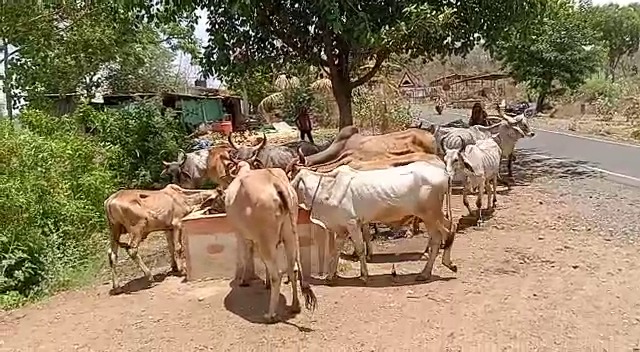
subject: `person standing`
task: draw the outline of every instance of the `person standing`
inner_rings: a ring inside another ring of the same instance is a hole
[[[488,117],[488,116],[485,110],[483,109],[482,104],[481,104],[477,102],[473,105],[471,116],[469,120],[469,126],[480,125],[485,126],[489,126]]]
[[[312,125],[309,110],[306,106],[302,106],[299,110],[296,118],[295,123],[300,132],[300,139],[303,140],[305,139],[305,135],[309,140],[309,142],[314,143],[313,138],[311,133],[312,129]]]

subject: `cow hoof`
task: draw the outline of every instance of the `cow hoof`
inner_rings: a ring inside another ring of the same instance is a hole
[[[456,265],[452,265],[448,267],[452,272],[457,273],[458,269]]]
[[[274,312],[274,314],[270,314],[268,313],[264,315],[264,320],[265,318],[266,323],[271,324],[276,323],[278,320],[277,316]]]
[[[301,308],[299,302],[297,305],[295,304],[292,305],[290,310],[291,310],[292,313],[297,314],[301,312]]]
[[[119,286],[114,287],[109,291],[109,295],[118,295],[124,292],[122,287],[118,285]]]
[[[359,279],[360,279],[363,284],[366,285],[368,281],[368,276],[363,276],[361,275]]]
[[[249,287],[250,285],[251,284],[247,281],[241,281],[239,284],[240,287]]]
[[[416,278],[416,281],[428,281],[430,279],[431,275],[428,275],[418,274]]]

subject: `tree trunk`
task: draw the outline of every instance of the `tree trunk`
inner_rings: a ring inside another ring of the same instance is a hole
[[[349,82],[348,77],[346,80],[339,77],[332,77],[332,89],[334,97],[335,97],[339,112],[339,128],[341,129],[347,126],[353,125],[352,106],[352,90],[349,86]]]
[[[536,112],[542,112],[542,108],[547,94],[546,92],[541,92],[543,93],[540,93],[537,99],[536,106]]]

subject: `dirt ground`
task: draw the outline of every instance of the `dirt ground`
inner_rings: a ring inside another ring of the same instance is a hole
[[[318,283],[313,287],[318,298],[318,309],[313,313],[307,310],[283,323],[268,326],[260,322],[267,308],[268,293],[258,281],[250,288],[230,287],[229,281],[182,282],[182,278],[163,275],[168,270],[161,235],[146,244],[145,261],[155,267],[157,283],[152,287],[117,296],[109,296],[109,283],[77,291],[60,294],[44,302],[0,315],[0,351],[160,351],[303,350],[368,351],[399,350],[460,351],[464,350],[541,351],[631,351],[640,346],[640,268],[637,264],[637,248],[600,234],[576,216],[571,206],[535,186],[517,186],[506,195],[503,189],[494,217],[484,224],[461,229],[453,246],[453,259],[459,269],[456,275],[437,262],[434,268],[435,279],[426,283],[415,283],[415,276],[426,262],[418,259],[426,244],[425,237],[391,240],[376,240],[369,284],[366,288],[354,277],[360,264],[344,259],[340,266],[343,277],[334,288]],[[127,258],[119,263],[133,279],[142,275]],[[290,287],[283,285],[280,312],[286,316],[285,300],[290,304]],[[460,196],[454,196],[457,217],[462,214]],[[390,275],[392,263],[398,276]]]

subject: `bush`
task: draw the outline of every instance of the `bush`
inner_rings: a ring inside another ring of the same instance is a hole
[[[100,236],[95,235],[104,229],[103,200],[117,188],[114,175],[101,160],[107,156],[107,150],[98,143],[79,134],[75,122],[70,118],[53,118],[37,111],[26,111],[20,116],[22,123],[29,128],[20,128],[5,120],[0,121],[0,217],[3,221],[0,244],[0,304],[12,305],[55,289],[65,287],[93,264]]]
[[[0,218],[3,222],[0,234],[0,307],[11,307],[30,299],[72,285],[92,276],[104,261],[104,251],[107,239],[103,201],[118,188],[147,187],[159,181],[163,157],[171,159],[186,142],[184,130],[180,122],[172,116],[162,116],[160,106],[152,102],[144,102],[125,109],[98,112],[87,106],[81,106],[75,114],[62,117],[53,117],[35,110],[24,111],[20,116],[20,128],[6,120],[0,120]],[[85,133],[87,126],[91,133]]]
[[[98,140],[110,150],[109,157],[107,161],[110,169],[116,173],[119,184],[132,188],[148,188],[161,181],[160,176],[163,167],[162,160],[175,160],[180,149],[188,147],[187,134],[183,124],[169,111],[162,115],[162,106],[158,101],[148,100],[137,104],[133,104],[119,110],[108,110],[104,112],[97,112],[90,107],[86,106],[80,109],[77,114],[77,120],[90,128]]]
[[[375,94],[371,91],[366,89],[360,89],[354,92],[353,101],[353,114],[356,125],[363,128],[369,129],[375,134],[404,129],[408,127],[413,119],[409,104],[400,97],[399,94]]]

